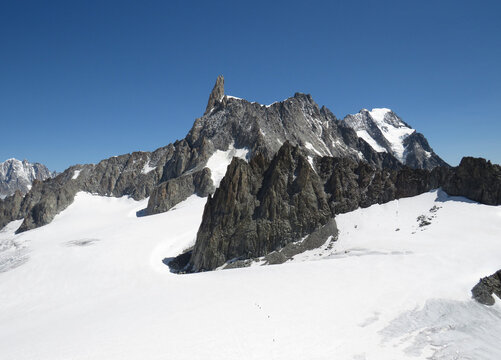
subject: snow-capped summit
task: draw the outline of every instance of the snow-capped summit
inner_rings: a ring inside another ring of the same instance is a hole
[[[424,136],[407,124],[390,109],[386,108],[375,108],[370,111],[366,109],[362,109],[359,113],[351,115],[347,115],[344,120],[346,124],[355,130],[358,136],[365,140],[375,151],[390,153],[402,163],[411,167],[430,168],[446,165],[444,161],[434,153]]]
[[[248,148],[251,154],[260,153],[271,159],[286,141],[304,148],[311,163],[313,158],[321,156],[349,157],[356,160],[364,160],[379,168],[384,163],[399,164],[394,158],[386,154],[379,154],[364,142],[360,141],[353,130],[343,122],[337,119],[329,109],[319,106],[309,94],[296,93],[290,98],[268,105],[263,105],[233,96],[229,96],[224,93],[224,77],[219,76],[210,95],[206,111],[202,117],[196,120],[186,139],[191,146],[198,146],[203,143],[210,144],[215,149],[226,151],[230,144],[234,142],[236,148]]]
[[[55,172],[51,172],[47,167],[39,163],[31,163],[26,160],[21,161],[14,158],[12,158],[0,163],[0,198],[4,198],[15,193],[16,189],[25,194],[31,187],[32,182],[36,179],[42,181],[55,175]]]

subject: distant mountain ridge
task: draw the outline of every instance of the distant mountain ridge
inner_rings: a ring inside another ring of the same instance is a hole
[[[415,168],[431,169],[437,166],[447,166],[447,163],[440,158],[433,150],[424,136],[406,123],[390,109],[384,108],[376,108],[371,111],[363,108],[359,113],[346,116],[343,121],[356,131],[357,135],[366,141],[373,149],[379,153],[390,153],[403,164]]]
[[[43,181],[56,175],[56,172],[51,172],[45,165],[38,163],[31,163],[26,160],[21,161],[14,158],[12,158],[0,163],[0,198],[4,198],[12,195],[18,190],[23,194],[28,192],[31,188],[33,181],[38,180]]]

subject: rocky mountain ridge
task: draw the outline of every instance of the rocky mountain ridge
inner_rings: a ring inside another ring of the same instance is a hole
[[[224,79],[219,76],[209,98],[206,113],[194,123],[186,138],[151,152],[136,152],[106,159],[97,164],[74,165],[53,179],[34,183],[32,188],[24,198],[14,195],[0,202],[0,228],[12,220],[25,219],[18,232],[29,230],[49,223],[55,215],[71,204],[76,193],[82,191],[108,196],[130,196],[136,199],[151,197],[144,214],[152,214],[165,211],[194,193],[204,196],[214,191],[210,170],[206,166],[210,156],[218,150],[227,151],[231,146],[247,149],[250,155],[259,153],[270,160],[286,140],[304,147],[310,162],[319,155],[346,156],[355,159],[363,159],[377,167],[399,167],[399,163],[393,156],[376,152],[351,129],[340,121],[325,107],[319,108],[310,95],[296,93],[292,98],[267,106],[224,95]]]
[[[38,163],[31,163],[26,160],[21,161],[14,158],[12,158],[0,163],[0,198],[4,198],[13,195],[17,190],[24,194],[28,192],[32,185],[33,181],[38,180],[43,181],[56,175],[56,172],[51,172],[45,165]]]
[[[32,188],[24,198],[19,193],[0,201],[0,228],[12,220],[25,219],[17,232],[29,230],[49,223],[55,215],[71,204],[78,190],[106,196],[130,196],[137,200],[149,197],[148,207],[140,213],[147,215],[167,211],[179,202],[195,193],[201,196],[206,196],[214,192],[215,188],[208,162],[217,151],[226,151],[231,148],[244,149],[252,159],[257,153],[267,162],[271,161],[284,143],[289,142],[291,146],[299,146],[311,167],[316,159],[321,156],[344,158],[354,161],[363,161],[377,169],[400,169],[403,165],[391,152],[378,152],[344,121],[337,119],[327,108],[318,106],[309,95],[298,93],[286,100],[269,105],[254,103],[224,94],[224,78],[219,76],[211,93],[205,114],[200,118],[196,119],[186,138],[151,152],[136,152],[106,159],[97,164],[76,165],[69,168],[54,178],[41,182],[35,181]],[[416,162],[415,166],[420,167],[424,164]]]
[[[411,168],[406,166],[399,169],[377,168],[364,161],[335,157],[317,157],[311,165],[303,149],[286,142],[270,162],[258,154],[249,163],[236,159],[231,163],[223,180],[213,197],[209,196],[193,251],[175,262],[178,270],[192,272],[213,270],[230,262],[255,258],[269,254],[312,234],[334,219],[335,215],[405,197],[415,196],[439,187],[452,196],[462,196],[489,205],[501,205],[501,167],[481,159],[464,158],[458,167],[452,168],[448,166],[436,167],[432,170]],[[325,234],[324,243],[328,236],[333,234]]]

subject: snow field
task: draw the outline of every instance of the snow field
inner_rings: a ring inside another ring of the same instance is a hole
[[[147,199],[138,202],[128,198],[108,198],[78,192],[74,202],[49,225],[14,236],[17,223],[12,223],[0,233],[0,244],[13,244],[27,250],[27,261],[0,273],[0,359],[197,359],[496,359],[501,347],[494,337],[501,332],[501,308],[499,301],[492,307],[481,306],[470,299],[470,288],[481,278],[500,268],[501,208],[481,205],[435,191],[412,198],[403,199],[337,216],[340,232],[338,242],[299,255],[286,264],[182,275],[171,274],[161,260],[176,255],[194,243],[206,199],[193,196],[166,213],[138,218],[136,212],[146,207]],[[431,224],[421,226],[420,215]]]

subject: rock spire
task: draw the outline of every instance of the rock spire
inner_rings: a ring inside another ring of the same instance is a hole
[[[221,101],[224,96],[224,77],[221,75],[219,75],[214,86],[210,95],[209,99],[204,115],[205,115],[210,112],[212,108],[217,104],[215,103]]]

